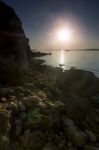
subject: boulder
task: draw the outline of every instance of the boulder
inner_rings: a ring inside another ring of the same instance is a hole
[[[54,144],[50,142],[51,143],[46,143],[44,146],[43,150],[58,150],[58,149],[57,145]]]
[[[16,119],[15,122],[15,132],[16,136],[19,136],[22,131],[22,123],[21,119]]]
[[[96,137],[94,133],[92,131],[86,130],[85,132],[87,137],[90,142],[96,142]]]
[[[84,150],[99,150],[99,148],[94,146],[89,145],[85,145]]]
[[[19,109],[17,103],[13,102],[10,102],[7,109],[8,109],[13,112],[14,115],[17,115],[19,113]]]
[[[45,138],[42,132],[36,131],[35,130],[32,134],[29,130],[28,132],[24,132],[26,133],[22,136],[21,136],[19,140],[20,140],[21,145],[24,149],[35,150],[41,150],[43,147],[46,139]]]
[[[62,119],[63,121],[63,125],[67,127],[71,127],[75,125],[74,124],[73,120],[70,119],[65,117],[65,115]]]
[[[79,132],[75,126],[71,126],[73,127],[67,127],[66,133],[68,140],[77,146],[80,147],[84,145],[86,141],[86,137],[84,132],[80,131]]]

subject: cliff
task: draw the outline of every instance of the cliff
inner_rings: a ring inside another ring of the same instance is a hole
[[[14,81],[17,80],[17,77],[19,78],[21,73],[25,70],[27,69],[27,64],[30,54],[32,53],[30,49],[29,42],[28,38],[25,35],[24,31],[22,27],[22,23],[21,21],[13,9],[4,3],[5,2],[0,1],[0,80],[6,82],[7,82],[11,81],[10,76],[14,78]],[[16,68],[18,72],[18,74],[16,77]]]

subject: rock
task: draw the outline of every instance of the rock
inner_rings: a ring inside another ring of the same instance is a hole
[[[62,119],[64,124],[66,127],[70,127],[74,126],[74,124],[73,120],[70,119],[65,117],[65,115]]]
[[[37,127],[42,128],[40,126],[41,116],[40,109],[36,107],[33,108],[32,106],[32,108],[27,114],[27,121],[25,123],[26,128],[33,129],[31,128]]]
[[[8,96],[9,90],[9,88],[0,88],[0,97],[4,97]]]
[[[62,108],[63,112],[64,110],[63,114],[64,114],[69,118],[70,118],[76,122],[79,122],[77,121],[85,117],[88,113],[90,109],[91,102],[86,98],[74,96],[74,97],[65,98],[65,96],[63,100],[64,100],[64,106]]]
[[[29,96],[25,98],[25,96],[22,100],[22,102],[27,109],[30,109],[36,105],[37,105],[37,104],[40,100],[41,99],[37,96],[36,95],[32,96]]]
[[[46,108],[48,109],[41,110],[43,115],[46,116],[48,117],[46,118],[50,121],[47,122],[51,122],[49,123],[53,125],[52,126],[53,130],[58,132],[59,128],[60,130],[61,124],[61,123],[59,119],[59,115],[57,111],[55,110],[50,109]]]
[[[84,145],[85,144],[86,138],[84,132],[80,131],[79,132],[75,126],[71,126],[73,127],[67,127],[66,133],[67,137],[70,141],[71,142],[77,146],[80,147]]]
[[[48,91],[46,91],[46,95],[48,99],[52,99],[53,97],[52,93]]]
[[[18,99],[21,99],[25,97],[24,93],[20,93],[18,96]]]
[[[15,94],[15,93],[13,89],[9,89],[8,94],[8,96],[12,95],[13,97]]]
[[[20,114],[20,118],[23,120],[25,120],[27,117],[27,113],[25,112],[21,112]]]
[[[26,37],[24,31],[22,27],[22,24],[20,20],[13,9],[9,6],[4,3],[5,2],[0,1],[0,23],[1,21],[0,28],[0,79],[2,82],[3,83],[8,84],[6,83],[13,84],[17,85],[15,84],[21,83],[18,81],[21,81],[24,76],[23,76],[27,67],[27,62],[30,57],[32,54],[31,49],[30,51],[29,41]]]
[[[24,90],[24,95],[26,96],[30,96],[28,95],[32,96],[33,95],[31,91],[29,90]]]
[[[29,132],[20,137],[20,142],[23,148],[28,149],[26,148],[33,150],[31,149],[36,150],[41,150],[43,147],[46,139],[43,134],[44,133],[37,131],[35,131],[32,133]]]
[[[87,137],[90,142],[96,142],[96,138],[95,134],[91,131],[86,130],[85,132]]]
[[[73,144],[69,142],[68,144],[67,142],[67,145],[66,150],[77,150],[77,147],[73,145]]]
[[[24,93],[24,91],[23,87],[15,87],[14,89],[16,96],[18,96],[22,93]]]
[[[47,99],[47,97],[44,91],[40,91],[36,94],[42,99],[45,100]]]
[[[99,79],[91,72],[78,69],[69,69],[71,70],[67,70],[58,78],[58,82],[57,82],[59,87],[63,94],[64,95],[70,95],[83,96],[87,97],[85,96],[90,96],[90,97],[94,95],[99,92],[98,90],[99,88]]]
[[[16,136],[19,136],[21,134],[22,130],[22,121],[20,119],[16,119],[15,122],[16,134]]]
[[[18,102],[17,104],[19,108],[19,110],[23,112],[26,111],[26,108],[22,102]]]
[[[46,104],[45,103],[40,101],[40,102],[36,105],[42,109],[46,108]]]
[[[51,129],[53,125],[53,121],[50,117],[45,115],[41,115],[41,118],[39,124],[39,128],[46,130],[50,130]]]
[[[58,150],[58,149],[57,145],[54,144],[50,142],[51,143],[46,143],[44,146],[43,150]]]
[[[9,96],[9,101],[14,102],[18,101],[17,100],[16,96],[12,95]]]
[[[11,117],[11,113],[5,110],[0,110],[0,149],[2,149],[9,144],[9,139],[11,127],[10,123]]]
[[[99,150],[99,148],[94,146],[86,145],[84,148],[84,150]]]
[[[17,103],[13,102],[10,102],[9,107],[8,105],[8,109],[12,111],[14,115],[15,114],[18,114],[19,112],[18,106]]]
[[[0,101],[2,102],[6,102],[8,100],[4,97],[1,97]]]
[[[40,96],[34,95],[32,96],[28,96],[28,100],[36,102],[38,102],[42,100],[38,97]]]

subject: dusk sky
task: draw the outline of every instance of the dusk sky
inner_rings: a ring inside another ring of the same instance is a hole
[[[73,49],[94,48],[99,48],[99,0],[2,0],[5,2],[9,5],[12,6],[22,21],[24,30],[27,36],[30,40],[30,44],[32,49],[55,49],[66,48]],[[71,31],[70,39],[65,41],[66,42],[59,41],[58,37],[57,39],[57,34],[59,30],[63,29],[64,28],[69,29],[70,33]]]

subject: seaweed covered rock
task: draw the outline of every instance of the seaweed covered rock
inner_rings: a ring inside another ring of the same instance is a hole
[[[4,3],[5,2],[0,1],[0,79],[3,83],[7,83],[8,81],[11,85],[11,82],[16,83],[20,78],[23,74],[24,70],[26,70],[27,66],[27,61],[31,52],[29,44],[29,40],[26,37],[24,31],[22,27],[22,24],[20,20],[13,9]],[[17,69],[17,73],[16,71]]]

